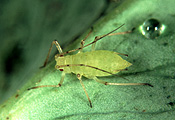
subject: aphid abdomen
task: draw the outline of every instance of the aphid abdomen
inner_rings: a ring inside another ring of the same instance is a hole
[[[125,69],[125,68],[130,66],[132,64],[123,59],[118,55],[115,52],[103,50],[98,50],[96,51],[87,52],[83,53],[79,53],[75,55],[72,55],[72,61],[71,59],[72,64],[82,64],[91,66],[107,71],[112,73],[115,74],[119,72],[121,71],[119,70]],[[85,66],[72,66],[70,71],[76,74],[80,74],[87,77],[96,76],[106,76],[111,75],[111,74],[98,70],[94,68],[92,68]]]

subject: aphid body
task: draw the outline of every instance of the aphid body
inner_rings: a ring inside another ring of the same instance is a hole
[[[66,73],[71,73],[79,74],[88,78],[91,78],[95,76],[108,76],[112,74],[110,74],[100,70],[95,69],[90,67],[84,66],[66,66],[67,65],[77,64],[81,64],[95,67],[109,72],[113,74],[115,74],[128,67],[132,64],[121,58],[116,52],[104,50],[96,50],[98,51],[83,52],[85,53],[81,52],[79,53],[74,55],[70,55],[59,57],[55,56],[56,64],[56,69],[64,69],[62,70]],[[61,66],[59,65],[66,65],[64,66],[66,67],[61,67],[57,68],[57,66]]]

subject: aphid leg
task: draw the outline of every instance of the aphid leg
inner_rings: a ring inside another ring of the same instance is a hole
[[[91,28],[91,29],[84,39],[82,40],[81,41],[80,48],[81,48],[78,53],[82,52],[83,50],[84,45],[85,41],[89,36],[92,32],[93,28]]]
[[[82,52],[85,41],[83,40],[81,40],[81,43],[80,48],[81,48],[78,53],[81,53]]]
[[[59,81],[58,85],[45,85],[37,86],[30,88],[26,89],[28,90],[40,88],[45,87],[61,87],[62,84],[64,80],[65,74],[64,70],[62,73],[60,83]]]
[[[51,45],[49,49],[48,54],[45,60],[44,64],[41,68],[46,66],[47,62],[48,62],[49,56],[53,46],[54,43],[57,48],[59,52],[59,53],[63,53],[62,49],[57,40],[54,40]]]
[[[126,54],[115,52],[116,54],[123,55],[127,57],[129,56]]]
[[[78,53],[82,52],[85,42],[85,41],[89,36],[92,32],[93,30],[93,28],[91,28],[91,29],[84,39],[82,40],[81,41],[80,48],[81,48]]]
[[[102,84],[107,85],[147,85],[153,87],[151,84],[147,83],[109,83],[101,80],[96,77],[93,77],[94,80]]]
[[[85,93],[87,97],[90,104],[91,109],[92,108],[92,104],[87,92],[83,83],[81,79],[82,75],[78,74],[77,75],[78,80],[79,79]]]
[[[106,34],[100,36],[96,36],[93,42],[92,41],[92,46],[91,51],[94,51],[95,49],[96,42],[101,39],[107,36],[119,35],[126,34],[133,32],[134,29],[128,31],[116,33],[112,33],[118,29],[116,29]],[[118,53],[119,54],[127,56],[126,54]],[[123,26],[124,24],[119,27],[119,28]]]
[[[62,54],[62,55],[70,53],[84,48],[88,46],[93,44],[104,37],[107,36],[120,28],[125,24],[122,24],[122,25],[112,31],[107,34],[106,34],[101,37],[97,39],[97,38],[92,42],[86,45],[81,48],[81,47],[73,50],[67,51],[63,53]],[[95,46],[94,47],[95,49]]]

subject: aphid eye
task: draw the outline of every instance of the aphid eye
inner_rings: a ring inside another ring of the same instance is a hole
[[[60,57],[63,57],[65,55],[60,55]]]
[[[61,71],[63,71],[63,69],[58,69]]]

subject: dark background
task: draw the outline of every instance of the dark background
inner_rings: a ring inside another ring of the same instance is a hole
[[[49,48],[51,43],[54,39],[58,40],[62,48],[66,47],[85,31],[92,26],[93,23],[101,17],[123,2],[123,0],[59,0],[14,0],[1,0],[0,3],[0,59],[0,103],[1,103],[16,92],[32,75],[38,71],[40,66],[42,66],[47,54]],[[52,52],[52,58],[54,53]]]

